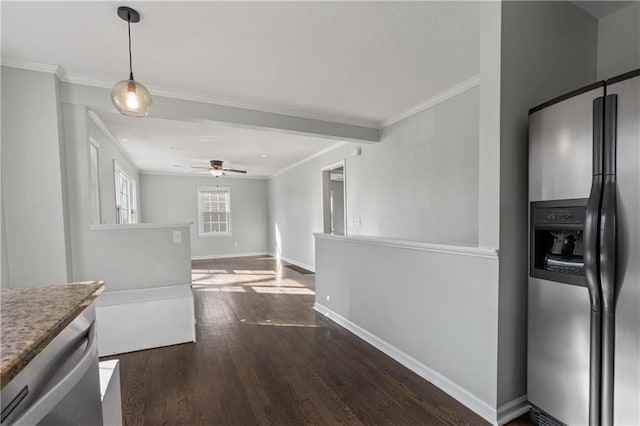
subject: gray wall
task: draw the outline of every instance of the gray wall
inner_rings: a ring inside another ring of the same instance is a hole
[[[64,150],[63,146],[57,76],[52,74],[2,67],[2,192],[6,245],[6,257],[8,280],[11,287],[34,286],[68,281],[71,277],[68,223],[65,217],[66,207],[66,189],[63,182],[63,164]]]
[[[96,124],[91,118],[87,122],[87,130],[90,138],[93,138],[99,146],[99,164],[100,198],[101,224],[116,224],[114,161],[135,183],[138,191],[137,198],[138,221],[141,217],[140,207],[141,203],[140,196],[140,178],[138,169],[130,162],[128,158],[113,141],[110,136],[106,135]],[[89,140],[87,140],[86,150],[89,157]]]
[[[204,176],[200,177],[159,175],[141,175],[142,221],[148,223],[192,222],[191,231],[191,257],[201,257],[223,255],[239,255],[251,253],[264,253],[268,251],[267,221],[267,182],[263,179],[232,178]],[[197,186],[217,186],[231,187],[231,213],[232,235],[227,237],[202,238],[198,236]]]
[[[269,179],[270,233],[270,251],[310,266],[315,264],[312,232],[322,232],[321,168],[346,158],[347,217],[360,217],[361,226],[347,226],[347,233],[450,244],[476,245],[478,241],[478,86],[466,91],[383,129],[381,141],[376,144],[362,145],[362,156],[350,157],[351,145],[347,145],[304,163]]]
[[[190,268],[190,243],[186,227],[173,226],[140,228],[135,225],[111,225],[117,229],[104,228],[110,225],[91,226],[89,195],[89,165],[88,144],[92,126],[87,109],[84,105],[63,104],[67,166],[66,175],[68,187],[72,250],[73,256],[73,275],[76,280],[106,280],[106,291],[117,291],[189,284],[191,279]],[[183,232],[183,243],[173,244],[172,235],[177,229]],[[109,175],[113,182],[112,168]]]
[[[489,409],[495,406],[496,397],[497,331],[495,326],[497,318],[497,286],[498,260],[496,255],[484,256],[400,247],[378,241],[373,244],[336,237],[320,237],[316,239],[317,257],[316,302],[324,306],[393,346],[483,401]],[[464,392],[457,391],[456,396],[463,396]]]
[[[8,262],[7,254],[6,237],[4,214],[4,205],[0,192],[0,251],[0,269],[1,267],[0,276],[0,288],[9,288]]]
[[[269,252],[295,261],[313,270],[315,262],[315,254],[313,232],[323,232],[322,181],[322,168],[349,157],[350,143],[339,148],[314,158],[273,177],[268,180],[268,210]],[[347,160],[346,174],[349,174],[349,160]],[[347,199],[347,213],[351,206]],[[349,183],[347,178],[347,188]]]
[[[498,373],[498,406],[526,394],[526,335],[528,210],[528,109],[540,103],[595,81],[597,61],[597,21],[585,12],[568,2],[502,2],[500,152],[500,269]]]
[[[349,233],[449,244],[477,245],[478,239],[478,99],[479,89],[475,87],[383,129],[381,143],[364,147],[362,156],[350,159],[347,170],[347,201],[350,217],[360,217],[362,226],[347,229]]]
[[[344,181],[337,181],[331,180],[330,183],[332,194],[333,208],[332,221],[333,233],[340,235],[344,235],[345,229],[345,225],[344,221],[345,215],[344,206],[345,208],[344,197]]]
[[[640,2],[637,1],[611,14],[600,19],[598,23],[598,79],[606,79],[636,69],[640,68]]]

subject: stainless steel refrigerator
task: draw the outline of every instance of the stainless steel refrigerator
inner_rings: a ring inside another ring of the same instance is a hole
[[[640,69],[608,80],[599,82],[552,100],[532,109],[529,116],[529,149],[530,257],[528,300],[528,395],[534,420],[540,424],[597,425],[640,425]]]

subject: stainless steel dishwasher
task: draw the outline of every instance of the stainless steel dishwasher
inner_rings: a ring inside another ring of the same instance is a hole
[[[99,381],[97,342],[95,326],[95,307],[93,302],[65,328],[8,384],[3,388],[0,396],[2,409],[0,421],[1,425],[86,425],[103,425]]]

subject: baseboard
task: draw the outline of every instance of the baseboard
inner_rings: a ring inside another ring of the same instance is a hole
[[[296,260],[280,255],[278,255],[272,252],[268,252],[267,254],[277,259],[280,259],[284,261],[303,268],[313,272],[315,273],[315,267],[310,265],[305,264]]]
[[[324,306],[316,302],[313,309],[324,315],[329,319],[341,326],[384,353],[433,384],[489,422],[494,425],[503,424],[498,421],[498,413],[496,409],[467,390],[392,345]],[[525,396],[500,407],[505,409],[505,416],[510,415],[521,409],[519,405],[521,398],[527,401]]]
[[[212,255],[196,256],[192,256],[190,260],[204,260],[217,259],[226,258],[245,257],[265,255],[269,254],[265,250],[265,252],[240,253],[234,254],[226,254]]]
[[[500,426],[505,424],[514,419],[526,413],[530,410],[530,406],[526,395],[524,395],[503,405],[498,408],[497,422]]]

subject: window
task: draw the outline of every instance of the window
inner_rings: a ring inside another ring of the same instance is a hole
[[[198,210],[199,236],[204,237],[227,236],[231,235],[230,200],[230,188],[226,187],[198,187]]]
[[[135,183],[118,165],[114,163],[115,188],[116,218],[116,223],[121,224],[130,224],[137,223],[136,198],[136,190]]]

